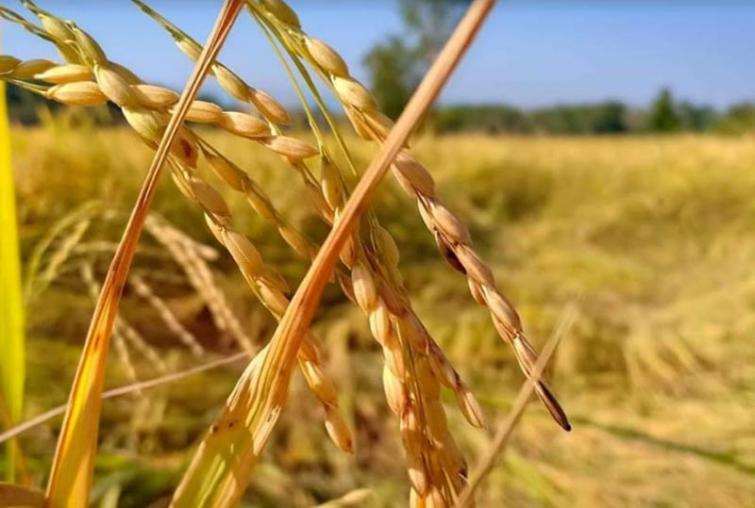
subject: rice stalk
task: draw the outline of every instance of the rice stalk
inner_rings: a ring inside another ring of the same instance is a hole
[[[428,74],[386,142],[368,169],[352,195],[295,295],[271,341],[248,366],[230,397],[223,412],[203,440],[173,499],[173,506],[227,506],[237,504],[249,480],[249,474],[274,426],[287,397],[288,385],[299,346],[306,334],[320,298],[342,249],[348,241],[369,197],[416,123],[427,109],[452,71],[492,5],[490,1],[476,0],[472,5],[467,15]]]
[[[138,377],[124,338],[120,330],[118,321],[122,318],[118,317],[113,335],[113,343],[117,354],[127,376],[133,384],[138,382]],[[95,279],[93,267],[89,263],[83,262],[80,266],[80,276],[86,287],[91,298],[95,303],[101,288]]]

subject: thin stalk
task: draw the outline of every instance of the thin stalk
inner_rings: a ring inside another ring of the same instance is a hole
[[[353,174],[357,175],[356,167],[346,144],[341,135],[337,125],[330,111],[311,77],[306,69],[293,51],[284,43],[283,46],[289,57],[296,67],[307,86],[334,136],[339,147],[343,153]],[[281,40],[282,36],[279,30],[268,20],[252,7],[250,9],[255,20],[263,27],[263,31],[276,52],[280,56],[280,50],[275,43],[275,39]],[[306,111],[309,111],[309,107],[301,92],[297,82],[296,88],[301,102]],[[290,68],[284,59],[280,58],[289,75],[292,75]]]
[[[304,110],[309,125],[318,142],[318,146],[322,152],[324,146],[324,138],[319,126],[301,87],[292,70],[276,41],[270,29],[264,20],[260,18],[256,11],[252,11],[252,16],[259,26],[269,44],[273,50],[284,69]]]
[[[248,359],[251,353],[245,351],[199,365],[188,369],[151,379],[114,388],[103,392],[101,399],[105,400],[154,388],[178,381],[194,375],[238,362],[244,359]],[[0,443],[5,442],[62,414],[67,410],[69,404],[62,404],[29,419],[7,430],[0,434]]]
[[[532,374],[522,386],[508,415],[498,429],[486,453],[472,474],[467,485],[460,495],[454,507],[463,508],[471,506],[475,492],[485,478],[489,474],[504,451],[534,391],[536,383],[541,377],[550,358],[566,332],[571,326],[575,317],[574,309],[570,308],[546,344],[533,370]]]

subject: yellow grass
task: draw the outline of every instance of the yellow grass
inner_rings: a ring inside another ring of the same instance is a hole
[[[498,279],[521,310],[525,325],[540,347],[567,305],[577,302],[577,320],[556,356],[552,385],[572,415],[575,429],[569,436],[557,431],[544,410],[532,403],[511,441],[504,461],[481,486],[480,506],[496,506],[505,499],[512,506],[745,506],[754,495],[755,449],[751,426],[755,389],[755,353],[752,348],[755,248],[753,207],[755,143],[751,138],[677,137],[599,138],[521,138],[461,136],[415,140],[418,157],[434,171],[440,195],[472,225],[476,246],[491,263]],[[356,456],[350,460],[331,445],[319,424],[319,408],[296,382],[269,451],[251,484],[249,496],[267,506],[310,506],[369,485],[374,491],[365,506],[399,506],[404,500],[406,481],[395,427],[381,394],[380,353],[373,346],[363,319],[333,289],[316,321],[316,333],[324,339],[324,367],[342,389],[343,406],[354,416]],[[387,182],[378,197],[378,216],[396,236],[402,255],[401,267],[420,314],[479,396],[493,427],[504,417],[522,381],[510,354],[498,345],[483,310],[469,299],[465,282],[443,265],[427,232],[396,185]],[[62,120],[43,129],[14,131],[13,143],[24,260],[37,239],[62,216],[93,196],[105,194],[111,207],[127,208],[149,155],[126,130],[73,131]],[[114,482],[122,485],[121,506],[143,506],[173,490],[194,446],[240,372],[235,369],[183,380],[169,389],[144,393],[152,405],[166,407],[165,417],[153,416],[132,428],[132,414],[141,403],[129,397],[104,403],[101,457],[95,477],[95,498]],[[63,275],[30,306],[28,417],[64,401],[90,307],[82,289]],[[282,178],[277,157],[250,143],[209,132],[211,141],[253,174],[292,222],[321,240],[325,232],[302,202],[303,188]],[[282,268],[292,283],[306,268],[264,222],[249,214],[242,200],[226,192],[241,229],[255,240],[266,259]],[[223,274],[222,285],[248,330],[271,330],[273,324],[248,297],[230,262],[226,258],[214,265]],[[186,365],[197,362],[181,344],[161,342],[159,316],[142,311],[135,296],[126,296],[124,314],[165,356],[176,355]],[[195,238],[211,244],[198,213],[168,184],[158,192],[156,206]],[[192,302],[193,290],[167,300],[211,353],[220,351],[220,338]],[[469,428],[448,399],[449,425],[472,464],[487,451],[489,435]],[[48,430],[36,429],[21,438],[39,475],[46,469],[54,442]],[[117,364],[109,365],[107,384],[112,387],[127,381]],[[112,238],[122,222],[95,227],[98,237]],[[372,150],[359,144],[357,159],[363,166]]]

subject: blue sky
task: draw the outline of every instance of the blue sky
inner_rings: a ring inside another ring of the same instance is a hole
[[[662,85],[670,86],[678,97],[722,108],[739,101],[755,101],[755,0],[688,1],[682,0],[505,0],[499,2],[479,38],[440,99],[445,103],[470,102],[503,102],[527,107],[569,102],[588,102],[612,98],[638,105],[646,104]],[[147,80],[179,87],[190,73],[190,65],[178,52],[167,35],[126,0],[39,0],[39,4],[74,20],[95,35],[112,58],[138,71]],[[336,46],[360,78],[366,76],[359,61],[369,47],[389,34],[402,31],[395,0],[293,0],[306,30]],[[221,58],[249,81],[291,105],[295,100],[285,77],[253,22],[245,14],[237,23]],[[208,34],[221,0],[153,0],[152,5],[201,41]],[[15,27],[2,25],[3,51],[19,57],[54,57],[52,48]],[[19,7],[13,0],[2,4]]]

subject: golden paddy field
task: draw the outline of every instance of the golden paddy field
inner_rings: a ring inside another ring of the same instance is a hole
[[[416,139],[417,155],[436,176],[441,197],[469,223],[476,246],[491,264],[502,287],[519,308],[530,336],[540,347],[567,313],[574,316],[550,368],[551,384],[573,420],[574,430],[567,434],[557,428],[539,404],[531,403],[502,461],[485,483],[478,506],[677,507],[747,507],[755,498],[755,138],[698,137],[515,138],[468,136]],[[27,275],[28,372],[26,413],[30,417],[65,401],[93,305],[81,268],[89,265],[100,280],[151,155],[126,129],[101,130],[56,119],[37,129],[14,130],[12,143],[23,256]],[[323,342],[324,365],[334,379],[356,438],[356,454],[348,457],[331,446],[320,423],[319,406],[297,378],[290,401],[248,494],[251,506],[312,506],[366,485],[373,491],[362,506],[403,506],[407,488],[397,424],[385,404],[381,382],[381,356],[360,313],[332,287],[326,294],[314,328]],[[241,363],[105,402],[94,496],[96,503],[119,498],[119,506],[145,507],[171,492],[193,449],[241,372]],[[523,380],[506,345],[500,342],[484,311],[468,295],[465,280],[442,261],[414,206],[392,181],[386,181],[376,203],[378,217],[395,236],[402,255],[401,268],[418,312],[482,402],[491,428],[503,419]],[[201,346],[202,354],[194,355],[135,291],[127,289],[122,315],[144,342],[126,342],[126,356],[114,347],[107,385],[113,387],[190,367],[238,351],[239,345],[195,287],[185,281],[177,261],[147,234],[135,267]],[[327,232],[308,206],[298,175],[254,144],[208,132],[215,144],[257,180],[291,221],[320,241]],[[258,345],[268,339],[275,325],[246,288],[227,256],[218,251],[205,261],[243,333]],[[238,225],[294,287],[307,267],[231,190],[227,191]],[[165,177],[154,211],[189,237],[216,249],[200,215]],[[29,470],[41,481],[53,454],[59,418],[27,432],[21,440]],[[469,428],[446,393],[450,425],[471,464],[485,452],[490,433]],[[372,149],[357,144],[357,161],[364,168]]]

